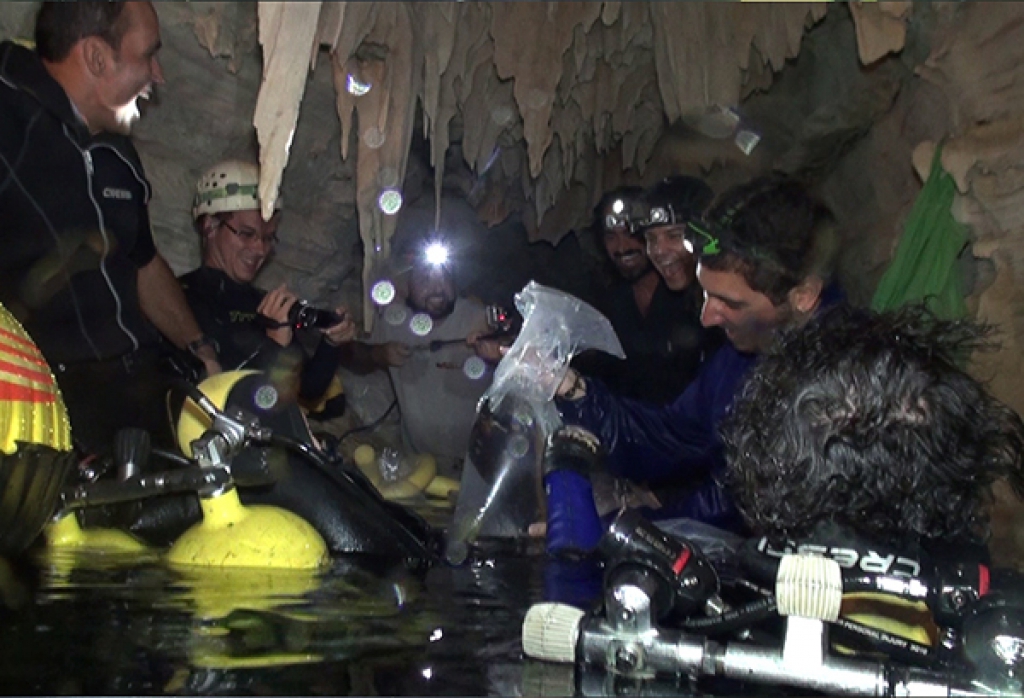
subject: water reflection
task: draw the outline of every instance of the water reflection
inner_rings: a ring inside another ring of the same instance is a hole
[[[317,573],[232,570],[175,570],[152,558],[119,559],[108,556],[43,555],[0,568],[0,588],[5,604],[0,632],[0,681],[6,694],[144,694],[522,695],[521,621],[528,606],[544,597],[544,560],[541,549],[504,544],[460,568],[439,566],[420,575],[370,559],[336,559],[328,570]]]

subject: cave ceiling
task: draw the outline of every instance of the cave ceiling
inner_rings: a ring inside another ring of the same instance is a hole
[[[747,153],[757,144],[757,132],[744,130],[737,108],[745,97],[771,86],[774,75],[799,53],[804,33],[825,16],[828,6],[822,3],[473,2],[315,3],[262,2],[258,9],[264,73],[254,117],[263,168],[261,191],[267,215],[272,208],[289,153],[308,69],[326,62],[334,78],[342,158],[356,158],[356,201],[364,249],[386,256],[395,218],[381,212],[380,195],[404,181],[414,128],[420,128],[427,143],[437,202],[441,202],[446,156],[454,145],[475,179],[468,196],[484,220],[494,225],[519,210],[530,239],[554,242],[585,222],[599,193],[631,177],[642,179],[667,129],[683,127],[728,144],[707,150],[703,167],[710,168],[725,148]],[[869,63],[902,48],[910,2],[857,4],[853,12],[861,58]],[[817,153],[790,151],[781,166],[794,170],[807,166]],[[821,142],[821,151],[836,144]]]

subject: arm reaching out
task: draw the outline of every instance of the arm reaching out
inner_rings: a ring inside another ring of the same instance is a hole
[[[137,280],[139,301],[142,312],[157,328],[166,337],[177,347],[184,349],[199,341],[203,336],[200,327],[187,303],[179,282],[164,259],[158,253],[144,266],[138,269]],[[196,356],[203,362],[209,376],[222,371],[213,345],[205,342],[196,348]]]

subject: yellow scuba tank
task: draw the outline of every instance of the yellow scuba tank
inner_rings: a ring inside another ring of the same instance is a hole
[[[92,528],[84,530],[80,527],[78,520],[72,512],[67,512],[47,526],[44,532],[48,547],[56,549],[87,550],[91,552],[99,552],[120,554],[141,553],[148,550],[147,546],[129,533],[116,529]]]
[[[418,454],[413,460],[411,471],[408,475],[398,477],[393,480],[386,479],[381,471],[378,454],[372,446],[364,444],[357,447],[353,454],[353,459],[360,470],[387,500],[399,500],[412,498],[418,496],[422,493],[434,498],[447,499],[451,493],[459,491],[459,483],[449,478],[437,474],[436,460],[429,454]]]
[[[166,558],[171,564],[216,567],[260,567],[302,569],[314,569],[328,564],[330,559],[327,545],[316,529],[301,517],[285,509],[267,505],[244,506],[240,501],[236,487],[230,486],[219,491],[199,494],[203,519],[188,530],[173,544]],[[189,398],[183,406],[177,429],[178,442],[184,453],[192,454],[194,445],[213,425],[209,416]],[[254,371],[231,371],[209,377],[198,388],[221,410],[226,405],[229,394],[238,381],[254,373]],[[254,398],[258,400],[276,400],[278,396],[268,393]]]
[[[258,567],[303,569],[318,568],[329,563],[329,554],[326,544],[314,528],[303,519],[284,509],[263,505],[244,506],[238,498],[237,490],[233,487],[222,493],[200,499],[204,519],[190,528],[171,546],[166,559],[173,564],[221,567]]]
[[[55,467],[61,472],[50,484],[52,492],[45,519],[52,516],[57,506],[60,488],[75,459],[71,449],[70,423],[59,389],[44,357],[20,324],[6,309],[0,306],[0,451],[15,456],[20,444],[23,449],[29,444],[41,445],[61,453]],[[49,547],[98,550],[118,552],[141,552],[146,547],[131,535],[117,530],[82,530],[73,514],[67,513],[46,527],[45,536]],[[32,509],[31,488],[25,487],[20,505],[25,510]],[[48,467],[41,461],[34,464],[33,469]],[[42,473],[32,472],[37,479]],[[14,492],[12,498],[20,495]]]

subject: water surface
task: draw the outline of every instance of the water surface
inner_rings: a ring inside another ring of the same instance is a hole
[[[0,632],[0,685],[4,694],[347,695],[523,695],[522,619],[530,604],[544,599],[544,558],[539,548],[505,545],[477,550],[471,563],[458,568],[440,565],[418,574],[374,560],[337,557],[328,571],[317,575],[260,571],[187,573],[167,567],[155,557],[147,559],[40,553],[31,559],[4,564]]]

